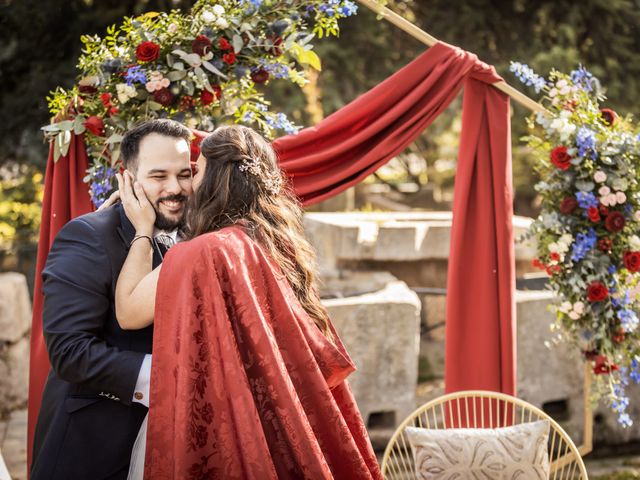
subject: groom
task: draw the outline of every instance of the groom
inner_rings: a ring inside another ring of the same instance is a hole
[[[115,285],[135,232],[120,205],[72,219],[58,234],[51,248],[43,274],[43,333],[52,367],[45,388],[35,434],[31,479],[80,480],[126,479],[133,445],[140,426],[147,412],[153,327],[132,331],[122,330],[117,323],[114,302]],[[152,120],[138,125],[124,135],[121,145],[121,154],[125,168],[134,173],[156,211],[156,233],[152,242],[154,246],[153,263],[154,269],[161,261],[167,245],[175,242],[184,217],[186,200],[191,193],[190,143],[191,131],[172,120]]]

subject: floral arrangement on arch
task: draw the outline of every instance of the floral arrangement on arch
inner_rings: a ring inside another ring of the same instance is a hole
[[[125,18],[121,25],[108,27],[106,37],[82,36],[84,48],[78,63],[79,74],[77,84],[69,90],[58,88],[47,98],[54,121],[43,128],[46,137],[53,142],[55,160],[68,152],[72,134],[85,134],[85,142],[92,162],[86,178],[94,204],[99,207],[113,187],[113,177],[119,161],[119,144],[125,131],[143,119],[171,117],[193,128],[211,131],[217,123],[236,122],[257,128],[270,139],[280,133],[293,134],[300,129],[282,113],[273,112],[259,87],[275,79],[305,86],[308,68],[321,69],[320,60],[312,49],[312,39],[339,33],[338,20],[356,14],[357,6],[350,0],[199,0],[187,15],[176,9],[168,13],[150,12],[135,18]]]
[[[619,423],[626,427],[633,424],[628,412],[629,398],[624,391],[631,380],[640,384],[640,322],[637,314],[640,302],[640,136],[630,117],[622,118],[609,108],[600,108],[604,98],[599,81],[582,66],[568,75],[552,70],[547,81],[525,65],[512,62],[511,69],[521,81],[544,93],[542,101],[548,111],[528,120],[531,134],[524,138],[536,158],[536,170],[541,180],[535,186],[541,200],[541,212],[527,235],[536,239],[537,257],[533,262],[535,266],[546,271],[558,300],[552,307],[558,319],[553,327],[555,342],[566,340],[578,346],[586,359],[591,362],[595,376],[593,400],[604,398],[617,414]]]

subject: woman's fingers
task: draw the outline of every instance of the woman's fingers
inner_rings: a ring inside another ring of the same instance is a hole
[[[101,211],[111,206],[117,202],[120,198],[120,193],[117,189],[116,191],[112,193],[109,197],[97,210],[97,211]]]

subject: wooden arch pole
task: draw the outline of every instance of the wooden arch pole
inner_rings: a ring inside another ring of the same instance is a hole
[[[435,45],[439,40],[421,29],[401,16],[386,7],[379,4],[374,0],[357,0],[358,3],[378,14],[385,20],[393,24],[429,47]],[[586,362],[584,372],[584,386],[583,397],[584,405],[583,428],[583,435],[582,444],[578,447],[581,455],[585,455],[593,450],[593,416],[590,398],[591,380],[592,370],[589,362]],[[517,102],[533,112],[548,112],[543,106],[508,84],[504,80],[491,85],[504,92]]]

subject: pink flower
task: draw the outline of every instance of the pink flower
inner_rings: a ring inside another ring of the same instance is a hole
[[[612,193],[611,193],[606,196],[607,202],[605,205],[614,206],[617,204],[617,198],[616,194]]]
[[[594,175],[594,180],[598,183],[602,183],[607,180],[607,175],[602,171],[597,171]]]
[[[618,204],[621,204],[625,202],[626,200],[626,195],[622,192],[616,192],[616,199]]]
[[[611,193],[610,188],[606,186],[602,186],[598,191],[598,192],[601,196],[605,196],[610,194]]]

